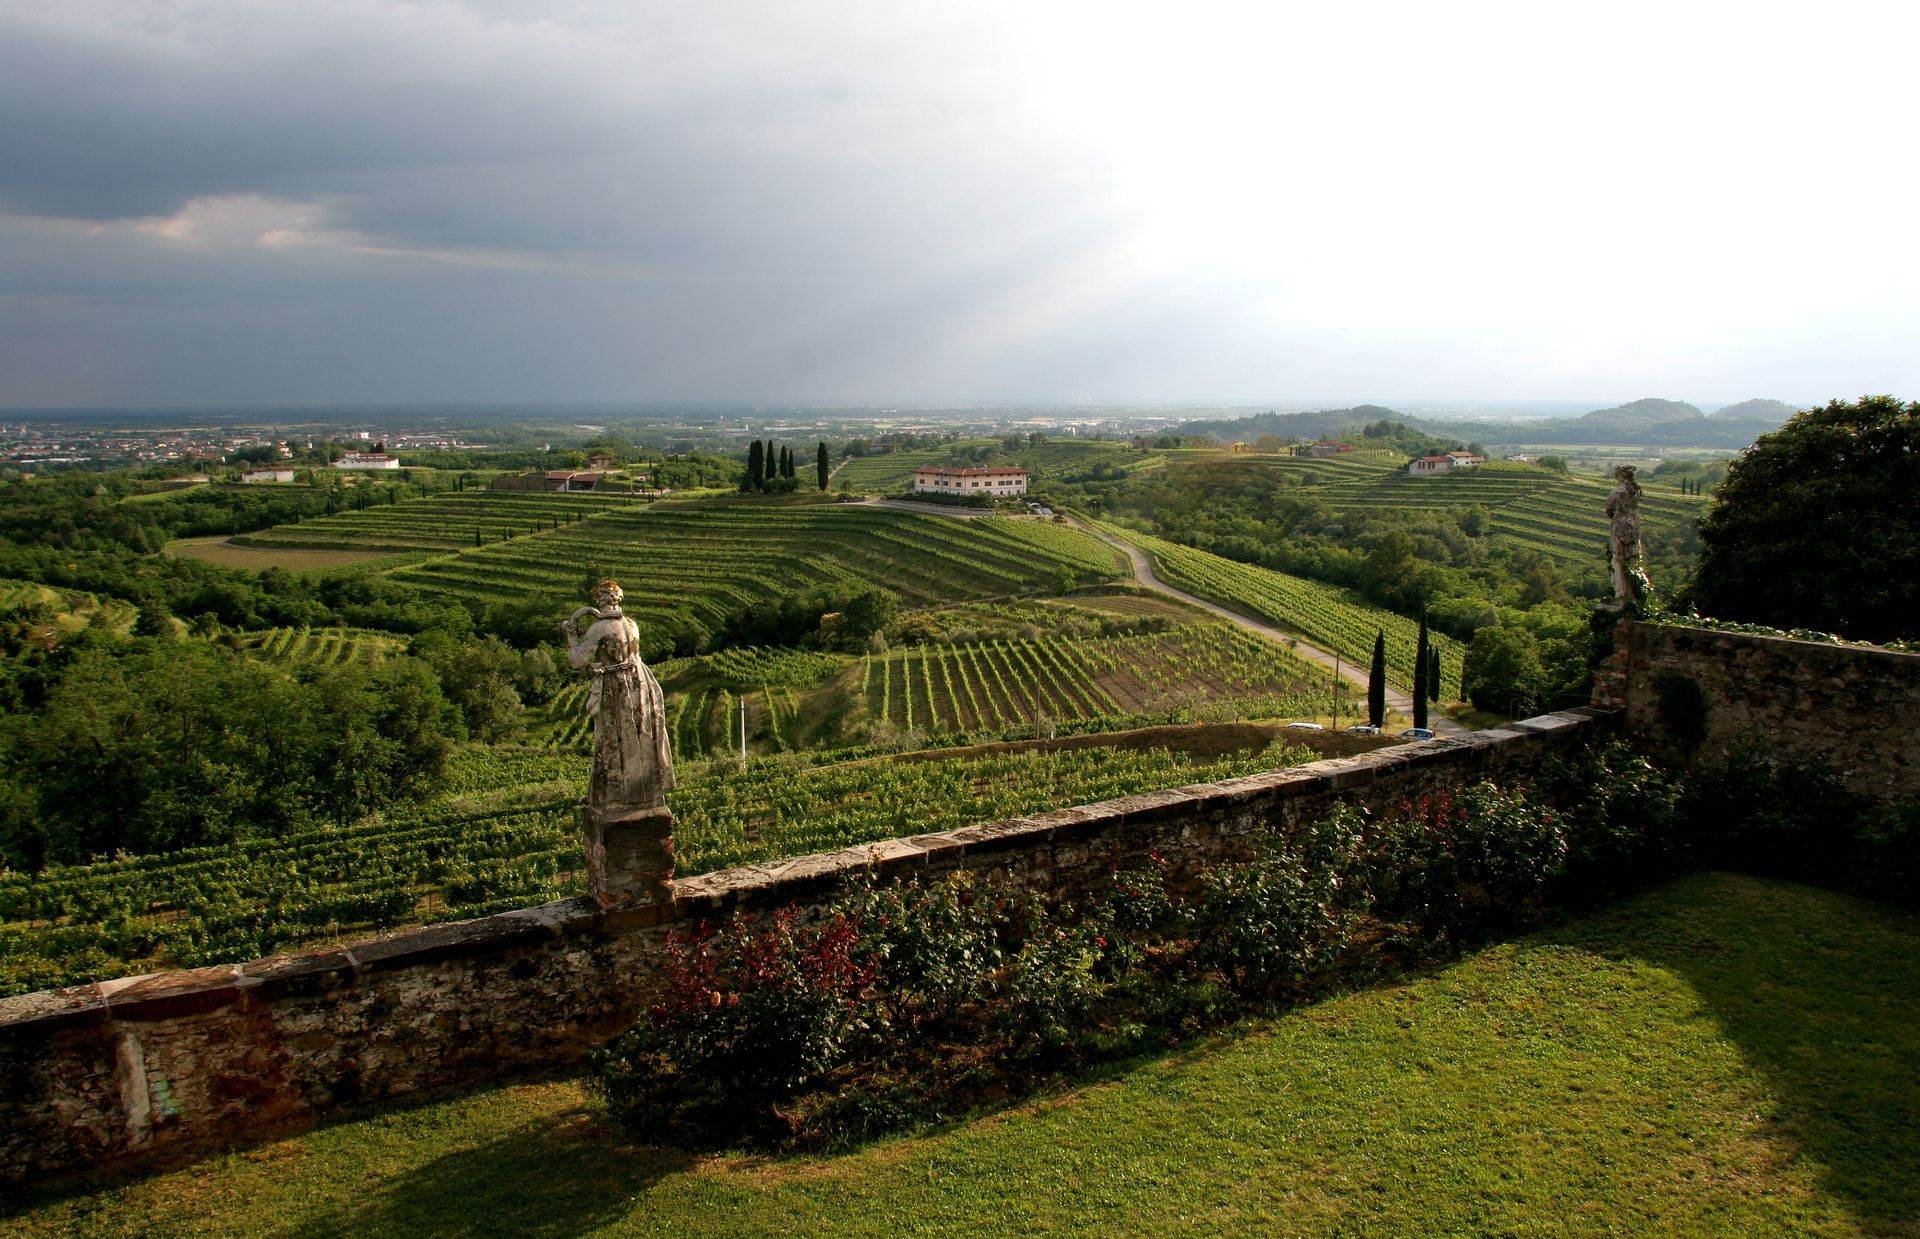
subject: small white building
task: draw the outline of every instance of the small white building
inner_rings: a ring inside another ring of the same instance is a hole
[[[248,484],[292,483],[295,479],[295,471],[290,468],[269,468],[252,470],[243,473],[241,481]]]
[[[332,467],[339,469],[360,470],[396,470],[401,467],[398,459],[383,452],[349,452],[333,463]]]
[[[1453,463],[1453,467],[1471,467],[1485,463],[1486,458],[1467,451],[1454,451],[1446,454]]]
[[[1017,496],[1027,493],[1029,470],[1016,467],[918,467],[913,470],[912,490],[916,493],[930,493],[956,495]]]
[[[1450,472],[1455,465],[1450,455],[1427,455],[1414,460],[1408,465],[1408,473],[1412,476],[1431,476]]]

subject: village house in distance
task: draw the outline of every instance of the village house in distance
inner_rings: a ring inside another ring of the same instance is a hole
[[[1027,494],[1029,471],[1022,467],[916,467],[913,471],[912,492],[950,495],[1017,496]]]
[[[1408,466],[1408,473],[1413,476],[1430,476],[1449,472],[1455,469],[1475,467],[1486,462],[1486,457],[1463,451],[1454,451],[1449,453],[1429,455],[1413,460]]]

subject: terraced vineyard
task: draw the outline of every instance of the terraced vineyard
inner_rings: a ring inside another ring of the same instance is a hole
[[[1120,564],[1109,548],[1080,532],[1041,521],[987,518],[967,522],[861,505],[770,506],[748,502],[613,510],[544,534],[467,551],[398,570],[392,577],[432,592],[486,602],[538,600],[560,609],[577,601],[582,577],[591,568],[617,575],[626,590],[626,610],[639,624],[648,649],[697,648],[735,612],[779,594],[815,586],[883,585],[912,605],[931,605],[959,598],[1028,593],[1120,576]]]
[[[313,942],[409,923],[478,915],[579,892],[581,856],[570,795],[503,811],[312,832],[270,841],[53,869],[38,875],[0,874],[0,995],[164,968],[241,960]],[[742,773],[691,779],[668,798],[678,818],[676,838],[682,874],[839,847],[1312,761],[1311,751],[1252,743],[1221,753],[1168,747],[1091,747],[962,754],[941,760],[895,758],[806,769],[783,761],[759,763]]]
[[[102,597],[83,591],[58,588],[30,581],[0,578],[0,610],[39,610],[49,617],[48,622],[52,628],[65,632],[77,631],[92,622],[96,616],[104,612],[102,622],[115,631],[124,632],[130,630],[136,617],[136,608],[130,603],[120,599]]]
[[[1368,663],[1377,631],[1386,633],[1388,680],[1405,690],[1411,690],[1417,637],[1416,622],[1373,605],[1355,592],[1232,560],[1130,530],[1112,529],[1115,533],[1149,553],[1157,575],[1179,589],[1295,633],[1362,666]],[[1465,647],[1441,633],[1429,632],[1442,658],[1442,684],[1457,687]]]
[[[484,491],[445,492],[394,504],[380,504],[231,538],[236,545],[290,548],[331,548],[370,551],[454,550],[535,534],[597,513],[630,509],[642,501],[626,495],[525,493]]]
[[[405,641],[389,633],[349,628],[275,628],[246,633],[241,639],[241,649],[273,662],[332,665],[354,662],[369,663],[393,656],[405,649]]]
[[[1277,647],[1239,629],[1212,623],[1187,625],[1162,634],[1074,640],[1052,636],[909,649],[867,659],[861,684],[869,713],[901,727],[936,733],[981,733],[1041,720],[1072,720],[1163,711],[1208,700],[1259,699],[1270,714],[1315,712],[1308,694],[1314,669]]]
[[[1424,514],[1478,506],[1489,512],[1491,532],[1502,541],[1537,551],[1561,561],[1583,565],[1604,565],[1607,531],[1603,507],[1613,485],[1603,480],[1571,476],[1531,465],[1493,461],[1473,469],[1430,478],[1415,478],[1400,470],[1368,478],[1331,483],[1315,491],[1333,510],[1396,511]],[[1706,499],[1683,496],[1667,488],[1646,487],[1641,506],[1650,537],[1681,533],[1704,508]]]

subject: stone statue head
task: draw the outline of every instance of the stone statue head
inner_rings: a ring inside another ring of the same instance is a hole
[[[591,596],[594,603],[601,611],[619,608],[625,595],[617,581],[607,579],[599,582],[593,588]]]
[[[1620,464],[1614,469],[1613,476],[1619,481],[1625,483],[1636,482],[1637,467],[1629,464]]]

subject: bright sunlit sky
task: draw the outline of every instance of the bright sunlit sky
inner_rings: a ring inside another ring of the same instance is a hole
[[[1621,400],[1650,395],[1705,401],[1920,393],[1920,178],[1911,56],[1920,43],[1920,6],[1892,4],[1459,4],[671,3],[103,3],[0,0],[0,406],[695,399],[815,402]]]

